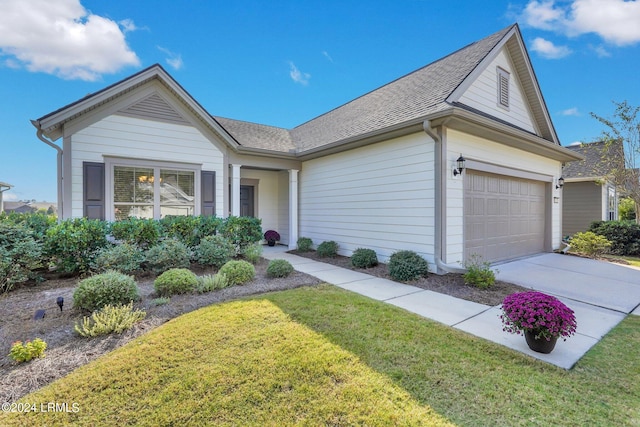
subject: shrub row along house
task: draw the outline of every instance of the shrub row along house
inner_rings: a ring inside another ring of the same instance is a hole
[[[579,154],[560,146],[518,26],[513,25],[290,130],[211,115],[159,65],[154,65],[104,89],[33,121],[40,139],[58,149],[59,175],[59,210],[61,218],[86,217],[116,220],[130,215],[159,218],[167,214],[242,215],[261,217],[264,229],[279,230],[282,243],[294,247],[299,236],[311,237],[315,243],[331,240],[339,242],[341,254],[349,255],[358,247],[373,248],[384,262],[395,250],[415,250],[441,272],[454,268],[474,253],[491,262],[559,248],[561,241],[561,212],[557,184],[564,163],[582,158]],[[51,142],[62,137],[62,148]]]

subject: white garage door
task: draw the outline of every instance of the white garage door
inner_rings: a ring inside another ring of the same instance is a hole
[[[490,262],[515,258],[544,251],[545,214],[545,183],[538,181],[517,178],[501,175],[470,171],[466,171],[464,204],[465,218],[465,259],[469,260],[470,255],[478,254],[485,260]]]

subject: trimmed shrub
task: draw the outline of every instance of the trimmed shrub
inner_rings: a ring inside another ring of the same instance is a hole
[[[312,250],[313,243],[311,238],[304,237],[300,237],[297,241],[297,249],[302,252],[308,252]]]
[[[608,250],[610,253],[618,255],[640,255],[640,225],[630,221],[596,221],[591,224],[588,231],[603,236],[611,242],[611,246]]]
[[[224,220],[213,215],[202,215],[197,217],[199,221],[196,232],[197,237],[201,240],[205,237],[220,234],[220,229]]]
[[[77,218],[63,221],[48,229],[45,242],[45,251],[59,271],[65,273],[84,273],[89,271],[99,251],[109,245],[106,238],[107,228],[106,221],[82,218]]]
[[[570,241],[570,251],[581,253],[591,256],[597,256],[606,252],[612,245],[610,241],[605,238],[607,237],[588,231],[586,232],[580,232],[573,235]]]
[[[255,267],[250,263],[243,260],[238,260],[236,261],[230,261],[223,265],[218,274],[224,274],[227,278],[229,286],[241,285],[250,281],[255,277]]]
[[[401,281],[408,281],[417,279],[421,277],[425,277],[429,271],[428,262],[414,251],[406,250],[402,250],[391,255],[388,266],[390,275],[394,280]]]
[[[78,334],[84,337],[92,337],[114,333],[121,333],[126,330],[131,328],[134,324],[142,320],[146,317],[146,312],[137,309],[133,310],[133,304],[132,302],[127,305],[120,305],[116,306],[110,305],[105,305],[102,309],[95,312],[89,317],[84,317],[81,323],[76,323],[74,329]]]
[[[353,253],[351,257],[351,262],[352,266],[359,268],[368,268],[378,265],[378,260],[377,255],[375,251],[371,249],[361,248],[357,248]]]
[[[119,241],[124,242],[144,248],[152,247],[158,243],[161,235],[161,229],[158,221],[151,219],[139,219],[134,217],[130,217],[126,219],[114,222],[110,226],[110,232],[113,237]]]
[[[110,271],[81,280],[76,288],[73,295],[74,307],[89,311],[95,311],[101,309],[107,305],[115,305],[126,304],[139,299],[139,291],[137,285],[132,277],[115,271]]]
[[[261,257],[263,252],[263,248],[261,244],[257,243],[252,244],[247,246],[244,250],[242,256],[249,262],[253,264],[257,264]]]
[[[198,234],[198,227],[200,223],[199,217],[189,216],[183,216],[169,215],[159,220],[160,226],[166,236],[170,238],[178,240],[188,247],[193,248],[197,246],[200,242],[200,238]]]
[[[118,271],[122,273],[129,274],[135,273],[141,269],[141,265],[144,260],[144,255],[141,249],[134,245],[129,243],[123,243],[102,249],[98,254],[93,265],[93,270],[100,272],[111,270]]]
[[[326,241],[318,245],[316,252],[318,256],[323,257],[330,257],[332,258],[337,256],[338,243],[334,241]]]
[[[24,344],[20,341],[15,342],[12,346],[9,355],[12,359],[18,363],[26,362],[36,358],[40,358],[45,357],[45,352],[47,345],[42,339],[37,338],[32,341],[28,341]]]
[[[222,273],[219,273],[215,275],[207,275],[198,277],[198,283],[195,290],[199,293],[203,293],[210,292],[214,290],[221,289],[228,287],[229,283],[226,275]]]
[[[253,243],[259,242],[262,238],[261,219],[252,217],[242,217],[228,216],[223,222],[220,228],[222,235],[231,241],[236,246],[237,254],[242,253],[245,247]]]
[[[14,285],[33,279],[37,279],[41,276],[34,271],[42,266],[41,259],[42,255],[41,250],[41,245],[37,243],[33,236],[32,231],[21,225],[14,224],[9,222],[0,222],[0,292],[6,292],[12,289]]]
[[[198,284],[198,277],[191,271],[185,268],[176,268],[166,271],[156,278],[154,282],[154,288],[158,294],[164,296],[187,293],[194,291]]]
[[[289,276],[294,270],[291,264],[287,261],[283,259],[274,259],[269,262],[266,272],[268,277],[275,278],[281,278]]]
[[[495,284],[495,272],[490,267],[490,263],[482,260],[482,258],[478,254],[473,254],[468,261],[465,262],[464,267],[468,270],[463,276],[465,283],[475,286],[482,289],[487,289]]]
[[[220,235],[212,235],[203,238],[195,251],[195,261],[202,265],[210,265],[219,268],[227,262],[232,259],[235,254],[235,249],[233,244],[227,239]]]
[[[191,252],[186,245],[181,242],[174,239],[168,239],[148,250],[145,257],[148,268],[155,274],[160,274],[172,268],[186,268],[190,267]]]
[[[32,232],[33,238],[39,243],[44,243],[46,236],[47,230],[57,224],[57,219],[55,215],[52,215],[40,213],[23,213],[9,212],[11,213],[2,212],[0,215],[0,222],[6,222],[23,226]]]

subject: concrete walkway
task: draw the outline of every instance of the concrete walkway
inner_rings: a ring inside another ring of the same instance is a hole
[[[287,259],[297,271],[306,273],[326,282],[371,298],[397,306],[422,316],[511,348],[568,370],[594,345],[629,313],[640,314],[640,271],[619,266],[614,270],[608,270],[609,263],[594,269],[602,268],[603,274],[599,276],[591,270],[587,272],[584,265],[572,264],[569,256],[546,254],[517,262],[522,264],[510,263],[499,265],[499,279],[556,295],[575,312],[578,326],[576,335],[564,341],[559,340],[553,352],[547,355],[530,351],[523,336],[511,334],[502,331],[499,306],[493,307],[456,298],[446,295],[339,267],[287,253],[286,246],[264,247],[263,257],[270,259]],[[605,284],[612,288],[601,293],[606,296],[610,292],[624,291],[623,298],[608,298],[604,301],[593,301],[602,296],[594,292],[584,292],[590,298],[584,298],[570,286],[560,286],[556,289],[547,289],[550,278],[560,279],[551,281],[564,285],[580,282],[584,290]],[[565,261],[570,265],[568,269],[560,264]],[[589,282],[584,278],[581,274],[589,276]],[[568,280],[561,272],[573,278]],[[556,271],[547,270],[555,265]]]

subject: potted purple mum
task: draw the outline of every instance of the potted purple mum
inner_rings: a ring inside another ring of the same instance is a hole
[[[523,333],[530,348],[534,351],[544,353],[550,353],[555,346],[557,340],[560,336],[565,340],[575,333],[577,325],[574,312],[555,297],[536,291],[523,292],[511,294],[505,297],[502,304],[502,313],[501,318],[504,331],[518,334]]]
[[[269,230],[264,233],[264,237],[267,242],[269,246],[274,246],[276,242],[280,240],[280,236],[278,232],[274,230]]]

